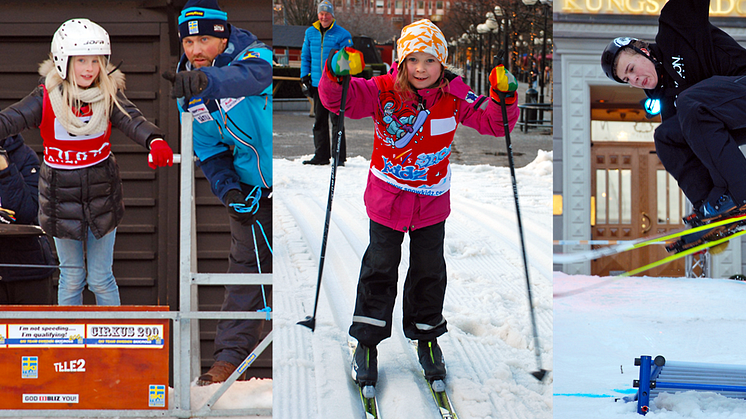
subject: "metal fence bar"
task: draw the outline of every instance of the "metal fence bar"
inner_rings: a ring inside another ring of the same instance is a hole
[[[211,273],[207,274],[192,274],[192,284],[205,285],[267,285],[272,283],[272,274],[247,274],[225,273],[220,274],[216,273]]]
[[[170,312],[130,312],[124,311],[120,312],[78,312],[74,311],[66,312],[58,312],[31,311],[27,312],[0,312],[0,319],[169,319],[173,320],[186,319],[255,319],[264,320],[268,315],[264,312],[243,312],[203,311],[183,313],[174,311]],[[266,283],[268,286],[272,283]]]
[[[272,333],[271,331],[250,354],[246,358],[236,369],[231,375],[205,403],[201,408],[197,410],[197,416],[203,415],[210,411],[217,401],[238,378],[256,359],[268,346],[272,340]]]
[[[166,417],[189,418],[196,417],[195,413],[188,411],[180,411],[162,410],[158,411],[150,410],[102,410],[90,409],[84,410],[80,409],[76,410],[0,410],[0,417],[9,417],[13,418],[26,417],[40,418],[39,417],[50,418],[54,417],[61,418],[100,418],[133,417],[139,418],[148,417]],[[239,417],[244,418],[248,416],[272,416],[272,409],[264,408],[248,408],[246,409],[223,409],[210,411],[200,416],[209,417]]]
[[[270,333],[208,401],[203,408],[196,411],[191,410],[190,387],[191,377],[201,369],[198,319],[207,318],[234,318],[268,319],[272,317],[269,313],[221,312],[198,312],[198,285],[272,285],[272,274],[197,274],[197,251],[194,236],[196,229],[194,182],[194,159],[190,158],[181,164],[181,209],[180,213],[181,233],[180,274],[180,311],[181,315],[180,328],[179,350],[174,352],[180,359],[180,372],[174,374],[174,385],[180,395],[175,408],[190,413],[190,417],[197,417],[229,414],[233,415],[248,414],[256,409],[230,409],[210,410],[215,402],[250,364],[254,358],[260,355],[272,340]],[[187,112],[181,114],[182,131],[181,144],[181,156],[193,156],[193,116]],[[176,375],[180,378],[179,387],[176,386]],[[270,416],[272,409],[265,409]]]
[[[181,192],[180,197],[180,236],[179,309],[181,313],[196,311],[193,305],[193,292],[191,283],[191,272],[196,272],[196,246],[192,246],[192,234],[196,229],[194,186],[194,175],[193,154],[192,131],[193,119],[190,113],[181,113],[181,153],[185,158],[180,167]],[[198,333],[191,319],[183,319],[178,324],[180,335],[179,340],[175,342],[174,359],[174,385],[176,396],[172,408],[176,410],[191,410],[190,382],[194,365],[191,361],[191,339]]]

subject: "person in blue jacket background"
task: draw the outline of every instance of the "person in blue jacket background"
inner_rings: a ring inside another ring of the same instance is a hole
[[[56,270],[53,266],[57,264],[51,251],[48,237],[42,236],[8,237],[0,236],[0,304],[39,304],[46,305],[53,304],[54,300],[52,277]],[[38,225],[38,184],[40,164],[38,156],[24,141],[22,135],[16,135],[0,140],[0,222],[9,224]],[[9,267],[2,264],[46,265],[48,267]]]
[[[272,235],[272,95],[272,51],[254,35],[227,22],[227,14],[220,9],[216,0],[188,0],[178,19],[180,37],[184,51],[175,73],[167,72],[162,76],[173,83],[172,97],[176,99],[181,112],[189,111],[194,117],[193,132],[194,151],[199,160],[198,164],[210,183],[212,191],[226,207],[230,217],[231,243],[228,273],[272,273],[271,239]],[[258,344],[263,320],[220,320],[215,341],[214,363],[209,371],[198,378],[197,384],[202,385],[225,381]],[[255,311],[267,308],[261,286],[230,285],[226,287],[222,311]]]
[[[313,129],[315,151],[313,157],[309,160],[303,161],[303,164],[321,165],[330,164],[331,151],[336,144],[338,129],[338,116],[326,109],[318,98],[318,88],[324,64],[330,51],[353,46],[351,34],[336,23],[332,3],[328,0],[322,0],[318,6],[318,16],[319,20],[306,30],[301,53],[301,79],[311,93],[314,100],[315,123]],[[343,165],[346,159],[346,141],[343,134],[340,146],[339,164]],[[332,134],[334,141],[330,146],[329,117],[332,122]]]

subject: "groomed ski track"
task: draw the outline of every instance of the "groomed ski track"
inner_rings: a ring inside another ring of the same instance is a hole
[[[355,419],[362,414],[348,371],[347,331],[353,310],[360,261],[368,243],[368,219],[362,199],[369,161],[357,156],[338,169],[315,332],[295,324],[312,313],[331,168],[302,166],[300,161],[275,160],[274,225],[274,275],[273,300],[275,342],[273,346],[274,398],[273,417],[281,419],[338,417]],[[537,369],[509,168],[453,165],[452,212],[446,224],[445,250],[449,281],[444,308],[450,331],[439,339],[448,366],[447,388],[460,419],[481,418],[549,419],[552,414],[552,373],[541,383],[529,374]],[[543,367],[552,370],[551,174],[538,174],[539,170],[517,169],[517,177]],[[440,417],[401,329],[401,291],[408,264],[408,235],[405,239],[392,337],[379,345],[379,371],[378,400],[383,418],[433,418]]]

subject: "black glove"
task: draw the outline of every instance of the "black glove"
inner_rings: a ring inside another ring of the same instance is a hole
[[[225,196],[225,203],[227,207],[229,215],[232,219],[244,225],[249,225],[253,223],[256,214],[259,208],[259,200],[261,196],[261,190],[256,186],[249,195],[245,195],[242,191],[234,189],[229,190]]]
[[[162,74],[162,77],[172,83],[171,98],[177,98],[184,97],[188,103],[193,96],[197,96],[208,86],[208,79],[206,73],[196,70],[198,71],[183,71],[175,74],[171,71],[167,71]]]
[[[0,207],[0,224],[11,224],[15,223],[16,220],[14,211],[6,209]]]
[[[312,85],[312,79],[310,74],[306,75],[301,78],[301,81],[309,90]]]

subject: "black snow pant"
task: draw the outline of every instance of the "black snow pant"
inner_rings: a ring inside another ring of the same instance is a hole
[[[391,336],[392,324],[392,315],[397,291],[398,269],[401,257],[401,246],[405,233],[382,225],[370,220],[370,243],[363,257],[357,292],[357,299],[351,327],[348,332],[362,344],[368,346],[375,346],[384,339]],[[445,221],[434,225],[410,231],[410,264],[404,285],[403,306],[403,332],[408,338],[418,340],[431,340],[447,332],[447,326],[442,314],[446,285],[446,268],[444,254]]]
[[[249,225],[244,225],[230,218],[231,242],[228,273],[272,273],[272,265],[271,241],[272,237],[272,201],[268,196],[270,191],[263,188],[256,219]],[[238,366],[259,343],[264,320],[220,320],[217,325],[214,356],[215,361],[225,361]],[[221,311],[256,311],[264,308],[264,298],[267,297],[267,305],[270,306],[271,287],[265,285],[265,297],[260,285],[226,285]],[[258,250],[258,257],[254,244]]]
[[[692,203],[694,208],[698,208],[708,199],[710,192],[715,190],[712,178],[709,171],[695,154],[684,138],[677,115],[668,119],[656,128],[654,135],[656,152],[665,168],[676,180],[686,196]],[[718,186],[721,194],[725,192],[725,184]]]
[[[339,125],[339,116],[335,113],[330,111],[324,107],[320,100],[317,87],[312,87],[311,90],[314,100],[314,104],[315,122],[313,127],[314,143],[315,150],[314,153],[314,158],[318,160],[329,160],[332,155],[332,151],[336,144],[338,136]],[[339,161],[343,163],[346,159],[346,144],[345,135],[343,134],[340,148]],[[332,123],[332,134],[333,142],[330,146],[329,118]]]
[[[715,76],[700,82],[681,93],[677,99],[677,117],[684,140],[693,154],[679,151],[680,162],[673,164],[673,171],[669,170],[671,162],[670,154],[660,158],[665,166],[677,180],[687,196],[694,205],[698,206],[704,201],[712,201],[727,192],[739,206],[746,204],[746,158],[739,148],[740,144],[746,144],[746,76]],[[670,147],[661,154],[675,153],[674,148]],[[659,134],[656,129],[656,149],[659,145]],[[670,141],[672,137],[670,130],[665,138]],[[705,195],[704,190],[709,187],[710,191]]]

